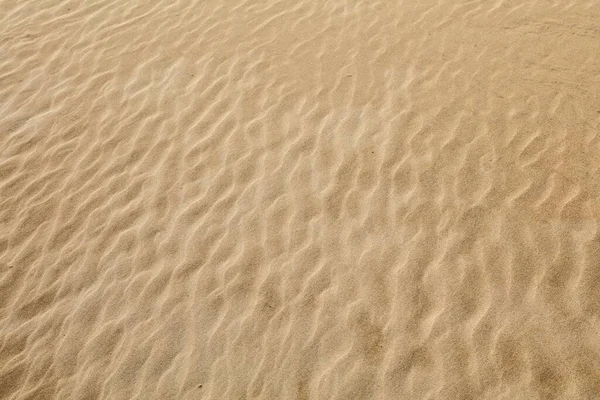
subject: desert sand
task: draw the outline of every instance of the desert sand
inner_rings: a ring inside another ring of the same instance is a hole
[[[215,0],[0,0],[0,399],[600,399],[600,2],[563,0],[245,1]]]

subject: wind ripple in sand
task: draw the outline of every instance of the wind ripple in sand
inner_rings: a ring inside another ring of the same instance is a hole
[[[593,399],[600,393],[600,238],[598,229],[600,88],[600,7],[596,1],[396,2],[243,1],[237,4],[219,1],[0,1],[0,399],[71,398],[75,399],[288,398]]]

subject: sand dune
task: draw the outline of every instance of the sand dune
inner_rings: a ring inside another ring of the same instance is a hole
[[[0,0],[0,399],[600,399],[600,5],[599,1],[533,0],[316,1]]]

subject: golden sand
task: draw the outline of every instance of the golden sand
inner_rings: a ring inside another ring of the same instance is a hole
[[[0,0],[0,399],[600,399],[600,5],[599,1],[539,0],[406,0],[402,1],[296,0],[239,1],[221,0]]]

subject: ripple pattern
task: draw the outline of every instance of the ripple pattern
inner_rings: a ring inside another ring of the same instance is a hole
[[[459,0],[389,1],[189,0],[0,0],[0,399],[596,399],[600,394],[600,3],[596,0]]]

